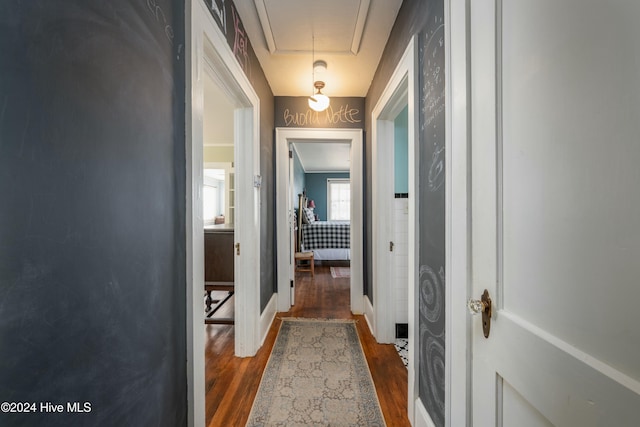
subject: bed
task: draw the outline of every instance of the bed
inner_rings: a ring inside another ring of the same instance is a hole
[[[312,211],[307,208],[307,201],[304,195],[299,196],[300,215],[298,215],[298,231],[299,251],[314,251],[314,260],[350,260],[350,221],[317,221]]]

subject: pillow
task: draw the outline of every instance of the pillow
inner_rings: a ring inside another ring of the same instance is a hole
[[[309,208],[303,208],[304,216],[303,218],[306,219],[306,223],[310,224],[315,222],[315,216],[313,210]]]

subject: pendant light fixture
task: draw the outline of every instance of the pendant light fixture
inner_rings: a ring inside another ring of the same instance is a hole
[[[329,106],[330,102],[329,97],[321,93],[321,89],[323,89],[326,84],[322,81],[315,81],[314,86],[317,91],[314,95],[309,97],[308,104],[309,102],[309,107],[316,111],[320,112],[326,110]]]
[[[310,96],[308,100],[309,107],[315,111],[320,112],[325,111],[329,106],[330,102],[330,98],[320,92],[326,86],[323,80],[316,80],[316,72],[321,73],[325,73],[328,64],[322,60],[315,61],[315,41],[312,35],[312,59],[313,63],[312,74],[313,85],[317,92]]]

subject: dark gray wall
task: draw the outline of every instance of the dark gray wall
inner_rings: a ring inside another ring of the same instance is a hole
[[[418,35],[420,63],[419,88],[419,151],[420,163],[419,178],[420,182],[419,207],[419,302],[419,355],[420,361],[419,384],[419,396],[434,422],[439,427],[444,425],[445,357],[445,317],[444,310],[445,282],[445,260],[444,161],[445,157],[444,146],[445,139],[444,126],[444,33],[443,18],[444,0],[404,0],[366,99],[366,117],[370,117],[373,108],[379,99],[412,36]],[[371,176],[369,171],[367,175],[367,200],[371,200]],[[367,150],[367,170],[371,171],[371,150]],[[371,247],[365,255],[371,266]],[[367,216],[367,228],[371,230],[371,216]],[[373,274],[369,268],[367,275],[369,283]],[[367,131],[371,130],[371,123],[367,121]],[[370,203],[366,211],[370,212]]]
[[[275,145],[274,130],[274,99],[273,94],[255,54],[233,1],[215,0],[203,0],[226,38],[227,42],[260,99],[260,167],[263,180],[260,192],[260,216],[261,220],[260,253],[260,298],[261,312],[265,308],[272,296],[277,290],[275,263],[276,246],[275,237],[275,162],[274,149]]]
[[[254,66],[252,76],[250,80],[260,99],[260,166],[263,179],[260,191],[261,246],[260,252],[261,278],[261,294],[260,303],[262,312],[277,289],[276,274],[276,259],[277,247],[275,239],[275,228],[276,224],[275,209],[275,153],[274,118],[274,100],[273,95],[255,55],[252,55]]]
[[[0,425],[7,426],[184,426],[187,418],[186,347],[184,65],[184,4],[182,0],[117,1],[63,0],[7,0],[0,3],[0,241],[0,401],[37,403],[36,414],[0,414]],[[64,405],[64,413],[52,415],[40,411],[40,401]],[[87,413],[67,413],[67,402],[78,402]]]

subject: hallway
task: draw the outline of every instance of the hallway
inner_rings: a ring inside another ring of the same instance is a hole
[[[363,316],[354,316],[349,311],[349,278],[333,279],[328,266],[316,266],[314,279],[307,273],[299,273],[296,288],[296,304],[288,313],[278,313],[270,329],[263,346],[253,358],[238,358],[233,355],[234,333],[233,326],[217,325],[206,325],[207,342],[205,355],[206,361],[206,414],[207,426],[244,426],[248,416],[261,379],[261,375],[267,362],[280,325],[279,317],[332,318],[352,318],[358,320],[357,325],[365,355],[369,364],[387,426],[410,426],[407,416],[407,372],[393,345],[381,345],[376,343]]]

